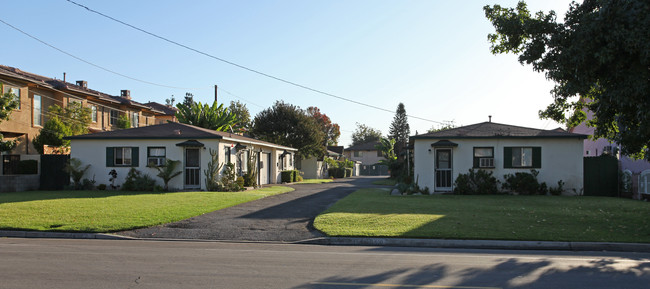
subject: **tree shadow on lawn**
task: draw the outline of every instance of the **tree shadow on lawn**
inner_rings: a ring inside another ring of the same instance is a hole
[[[562,260],[554,260],[550,258],[531,261],[514,257],[498,260],[496,264],[489,266],[469,266],[462,269],[454,269],[444,263],[434,263],[424,266],[395,269],[384,272],[361,276],[340,275],[324,278],[293,288],[300,289],[348,288],[354,289],[391,287],[404,288],[432,287],[439,288],[462,288],[466,289],[477,288],[577,288],[645,288],[650,282],[650,261],[646,259],[631,259],[627,263],[620,260],[605,258],[591,261],[586,264],[576,265],[561,264]],[[637,260],[641,263],[631,263]]]
[[[145,192],[139,191],[127,191],[101,190],[85,191],[64,190],[60,191],[32,191],[16,192],[0,193],[0,204],[47,200],[66,199],[103,198],[117,196],[123,196],[155,194],[160,195],[174,193],[179,193],[177,192],[153,192],[149,191]]]

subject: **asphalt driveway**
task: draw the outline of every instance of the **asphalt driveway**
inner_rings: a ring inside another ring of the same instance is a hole
[[[196,239],[213,240],[267,241],[294,242],[306,240],[324,236],[313,228],[313,221],[316,216],[340,199],[362,187],[374,187],[371,182],[379,178],[373,177],[359,177],[355,178],[337,180],[331,183],[319,184],[293,184],[295,191],[273,196],[227,208],[173,223],[153,227],[121,232],[116,234],[140,238]]]

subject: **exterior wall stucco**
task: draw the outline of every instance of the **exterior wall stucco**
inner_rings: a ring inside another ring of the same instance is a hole
[[[365,150],[361,151],[358,151],[362,154],[358,157],[354,157],[354,151],[345,151],[344,154],[345,154],[347,159],[354,161],[359,161],[364,165],[371,165],[379,163],[379,161],[384,159],[383,157],[377,156],[378,152],[377,150]]]
[[[106,167],[106,147],[139,147],[139,162],[136,168],[141,172],[150,176],[156,180],[156,184],[163,186],[162,180],[156,176],[158,172],[155,168],[147,168],[147,147],[166,147],[166,158],[181,161],[178,170],[184,169],[184,155],[185,149],[175,145],[186,140],[181,139],[124,140],[112,140],[108,139],[94,140],[71,140],[71,158],[76,158],[81,160],[83,164],[90,164],[91,166],[83,178],[95,179],[97,185],[102,184],[111,185],[110,178],[108,174],[112,169],[116,170],[118,175],[114,185],[122,185],[131,167]],[[223,140],[200,140],[206,147],[199,149],[200,165],[200,189],[205,191],[205,180],[204,171],[211,159],[210,149],[218,151],[220,164],[226,164],[226,147],[232,147],[230,158],[232,163],[236,163],[236,156],[234,150],[236,143]],[[274,148],[248,144],[248,148],[256,152],[271,153],[271,161],[278,160],[280,154],[285,151]],[[185,174],[181,174],[170,181],[169,186],[170,190],[184,190]],[[278,161],[270,165],[271,174],[269,178],[271,183],[280,183],[280,173]],[[288,169],[293,169],[293,163],[287,161]]]
[[[538,178],[539,182],[545,182],[549,187],[556,186],[559,179],[565,183],[564,188],[570,193],[574,188],[579,194],[583,188],[583,139],[552,139],[448,139],[459,146],[452,148],[452,183],[458,175],[467,173],[473,166],[473,147],[494,147],[494,162],[495,168],[486,170],[491,171],[498,180],[503,182],[505,174],[512,174],[516,172],[530,172],[530,169],[520,169],[504,168],[504,147],[541,147],[541,168],[536,169],[539,173]],[[418,179],[420,188],[428,187],[432,192],[435,188],[434,171],[435,149],[430,146],[437,140],[423,139],[416,139],[414,143],[414,176]]]

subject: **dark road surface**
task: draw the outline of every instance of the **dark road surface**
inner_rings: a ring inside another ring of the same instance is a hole
[[[269,197],[176,222],[153,227],[121,232],[116,234],[127,236],[141,238],[194,239],[215,240],[266,241],[293,242],[312,239],[323,235],[312,227],[313,218],[340,199],[360,188],[367,187],[380,187],[370,184],[379,178],[367,177],[338,180],[332,183],[318,184],[295,184],[291,185],[296,191]]]

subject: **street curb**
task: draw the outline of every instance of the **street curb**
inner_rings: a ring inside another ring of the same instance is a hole
[[[93,239],[116,240],[133,240],[134,238],[123,236],[111,234],[95,233],[82,233],[60,232],[51,232],[29,231],[12,231],[0,230],[0,237],[27,238],[50,238],[73,239]]]
[[[634,243],[615,243],[593,242],[566,242],[544,241],[515,241],[493,240],[463,240],[441,239],[417,239],[395,238],[365,238],[343,237],[325,237],[305,241],[300,243],[307,244],[334,245],[369,246],[419,247],[432,248],[482,249],[519,250],[545,250],[568,251],[608,251],[631,252],[650,252],[650,244]]]
[[[402,247],[443,248],[466,249],[488,249],[511,250],[543,250],[566,251],[605,251],[650,253],[650,244],[636,243],[577,242],[533,241],[480,240],[429,239],[388,238],[328,237],[316,238],[292,242],[277,242],[284,244],[342,245],[353,246],[379,246]],[[73,239],[132,240],[167,241],[212,241],[250,243],[277,243],[273,242],[230,240],[179,239],[136,238],[112,234],[92,233],[52,232],[28,231],[14,231],[0,230],[0,237],[19,238],[48,238]]]

